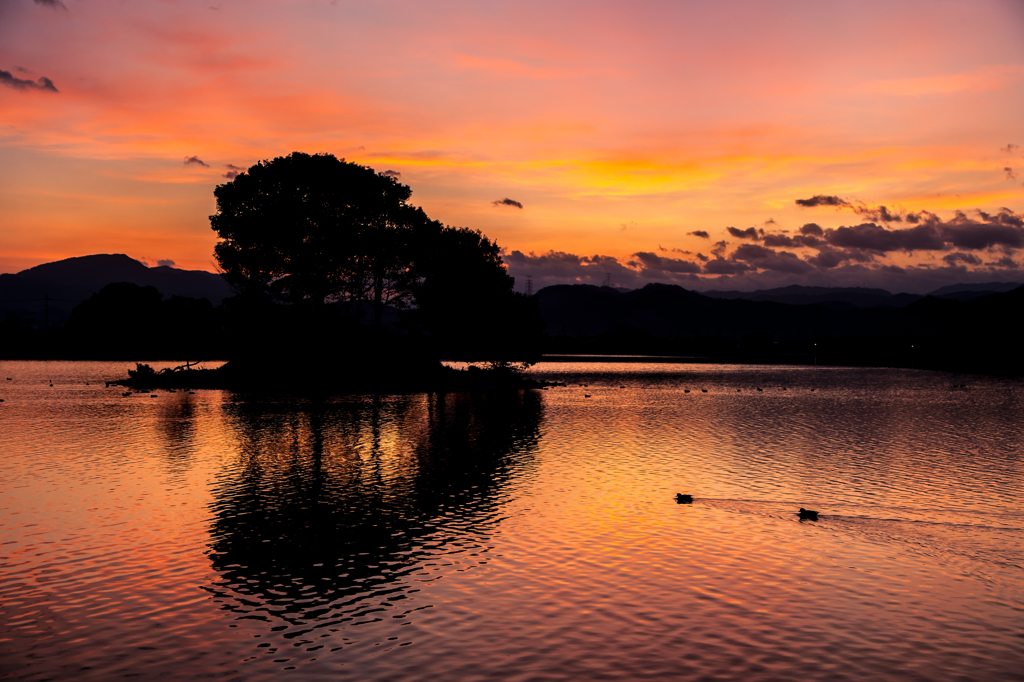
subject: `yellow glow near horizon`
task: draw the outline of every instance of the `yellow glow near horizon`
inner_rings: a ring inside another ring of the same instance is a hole
[[[0,110],[0,273],[86,252],[124,252],[136,257],[173,259],[180,267],[209,269],[214,238],[206,219],[214,209],[212,191],[230,169],[295,151],[326,152],[378,169],[398,171],[431,218],[480,229],[508,251],[612,256],[624,264],[638,251],[705,253],[727,234],[725,228],[768,225],[789,234],[808,221],[831,227],[856,223],[849,211],[799,208],[794,200],[824,193],[867,204],[937,212],[1021,210],[1024,131],[1017,112],[1024,110],[1024,11],[1015,3],[989,2],[825,3],[645,3],[632,7],[519,3],[425,8],[409,2],[371,8],[349,3],[283,2],[153,5],[95,2],[70,4],[65,11],[14,0],[0,5]],[[878,263],[911,263],[921,256],[887,254]],[[524,204],[521,210],[492,204],[506,196]],[[59,93],[37,87],[40,76],[51,79]],[[206,164],[184,164],[193,155]]]

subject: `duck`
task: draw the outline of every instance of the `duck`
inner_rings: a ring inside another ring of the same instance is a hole
[[[800,508],[797,514],[800,519],[804,519],[816,521],[818,520],[818,511]]]
[[[706,389],[702,389],[702,393],[708,393],[708,390]]]
[[[693,496],[689,494],[676,493],[675,499],[678,504],[688,504],[693,502]]]

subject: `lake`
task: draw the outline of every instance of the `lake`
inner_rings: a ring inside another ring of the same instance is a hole
[[[1024,385],[1015,380],[908,370],[653,364],[548,363],[530,373],[569,386],[511,394],[311,397],[206,391],[124,395],[102,381],[124,376],[129,363],[0,362],[0,679],[106,680],[138,676],[164,679],[551,680],[733,679],[748,680],[1020,680],[1024,664]],[[798,519],[798,507],[819,510],[818,522]],[[693,504],[676,504],[677,491],[694,495]]]

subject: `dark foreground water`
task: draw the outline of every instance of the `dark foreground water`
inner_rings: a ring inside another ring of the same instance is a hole
[[[111,680],[120,678],[569,680],[600,679],[1010,680],[1024,677],[1024,387],[1020,382],[899,370],[645,365],[541,365],[537,372],[571,387],[509,395],[427,395],[301,399],[201,391],[124,396],[101,379],[124,375],[125,363],[0,363],[0,626],[0,679]],[[800,521],[793,513],[801,506],[821,510],[820,522]],[[676,505],[675,492],[693,493],[693,505]]]

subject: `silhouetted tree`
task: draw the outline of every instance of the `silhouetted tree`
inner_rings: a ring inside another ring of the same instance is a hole
[[[543,326],[535,301],[513,291],[514,279],[506,271],[498,245],[480,232],[466,228],[445,227],[434,232],[424,231],[430,241],[420,245],[413,272],[423,278],[414,291],[420,325],[436,339],[445,355],[461,359],[520,360],[529,359],[539,352],[537,345]]]
[[[463,228],[445,228],[408,203],[412,190],[393,178],[327,154],[311,155],[295,152],[288,156],[260,162],[215,190],[218,212],[209,219],[220,240],[214,254],[230,280],[243,294],[230,304],[229,321],[246,316],[245,310],[263,309],[256,324],[267,328],[282,316],[265,308],[271,299],[293,303],[308,303],[321,310],[327,302],[369,303],[372,307],[375,336],[371,349],[375,354],[410,355],[412,347],[386,343],[380,332],[384,307],[408,308],[414,301],[417,309],[409,318],[413,326],[430,334],[445,354],[477,359],[520,359],[531,352],[520,341],[537,336],[542,323],[534,304],[513,292],[513,279],[507,274],[498,246],[479,232]],[[287,338],[302,337],[303,349],[315,338],[327,342],[330,323],[324,315],[314,315],[313,334],[302,334],[300,320],[279,326],[288,332],[275,342],[273,329],[261,334],[275,349],[287,348]],[[358,332],[345,337],[358,346]]]
[[[407,204],[412,189],[368,167],[339,160],[331,154],[311,155],[295,152],[288,156],[257,163],[232,181],[216,188],[217,214],[210,217],[212,228],[222,240],[215,247],[215,256],[231,283],[242,291],[254,288],[267,290],[276,297],[296,303],[306,300],[319,309],[327,300],[371,301],[377,327],[385,305],[404,305],[410,298],[414,279],[410,272],[412,231],[432,223],[420,209]]]
[[[107,284],[98,292],[75,307],[70,314],[67,326],[69,330],[95,338],[102,337],[123,338],[127,336],[152,333],[161,314],[162,294],[153,286],[141,286],[126,282]]]
[[[64,337],[69,345],[61,354],[77,357],[129,357],[142,355],[153,358],[181,358],[201,356],[209,357],[219,349],[221,316],[208,300],[174,296],[165,302],[157,288],[125,282],[109,284],[71,310]]]

